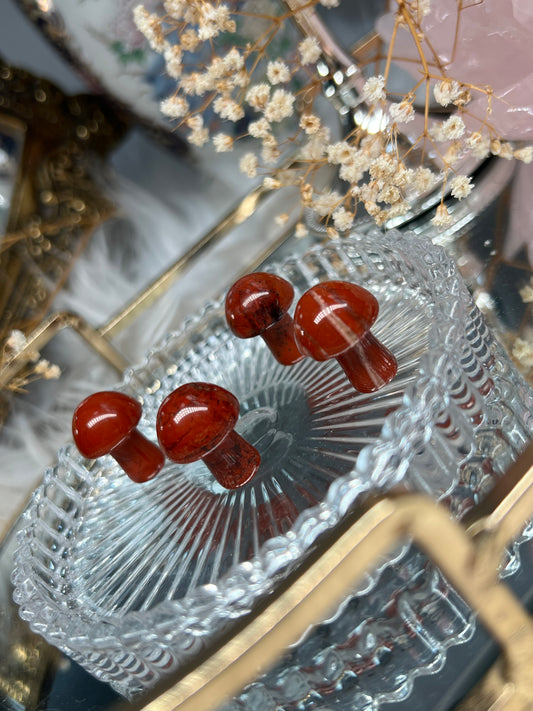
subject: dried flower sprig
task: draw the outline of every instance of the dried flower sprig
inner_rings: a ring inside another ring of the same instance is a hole
[[[517,336],[513,341],[511,351],[514,358],[522,368],[531,373],[531,368],[533,368],[533,339],[530,326],[528,329],[522,328],[521,336]],[[522,302],[527,305],[533,303],[533,278],[531,278],[528,283],[523,286],[519,291]]]
[[[53,379],[59,379],[61,372],[59,366],[50,363],[47,359],[41,358],[40,353],[34,350],[30,350],[25,353],[25,358],[28,362],[17,375],[17,376],[10,380],[6,388],[12,392],[19,393],[24,392],[28,385],[32,382],[40,378],[48,380]],[[27,348],[28,342],[24,333],[18,329],[13,329],[4,342],[0,357],[0,367],[10,362]]]
[[[167,72],[176,82],[176,91],[161,103],[161,112],[185,129],[188,140],[197,147],[211,142],[217,152],[232,151],[237,140],[249,140],[250,148],[239,160],[240,171],[251,178],[262,175],[269,190],[289,185],[299,186],[302,210],[310,207],[324,222],[331,236],[351,229],[361,204],[379,226],[408,213],[413,199],[439,186],[441,198],[432,221],[436,227],[445,227],[453,220],[444,200],[448,194],[458,201],[468,197],[474,186],[464,164],[492,155],[532,162],[532,146],[514,146],[499,135],[490,122],[492,106],[498,100],[491,88],[448,76],[444,62],[424,36],[423,20],[431,13],[430,0],[398,0],[389,47],[366,61],[379,69],[356,84],[366,117],[379,116],[379,131],[368,131],[368,121],[350,127],[340,141],[332,139],[330,128],[324,123],[318,104],[325,86],[339,69],[326,60],[316,35],[297,39],[281,53],[279,41],[293,20],[313,12],[314,6],[334,7],[340,0],[291,0],[280,6],[269,0],[253,2],[210,0],[165,0],[163,14],[151,13],[141,5],[134,10],[134,20],[154,50],[165,57]],[[416,72],[418,77],[404,94],[397,95],[389,80],[395,57],[396,38],[400,29],[407,29],[417,51]],[[326,166],[335,173],[333,190],[315,189],[315,177]],[[473,95],[485,97],[484,115],[475,115],[469,108]],[[280,172],[280,159],[290,151],[293,161]],[[464,8],[462,0],[457,0],[457,23]],[[433,115],[435,105],[446,112],[444,118]],[[306,229],[300,222],[297,232],[302,235]],[[415,106],[421,93],[422,106]]]

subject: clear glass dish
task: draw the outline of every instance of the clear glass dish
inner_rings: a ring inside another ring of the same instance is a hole
[[[261,339],[239,340],[231,335],[225,323],[223,304],[211,304],[149,355],[143,365],[126,373],[121,389],[143,401],[142,431],[154,440],[155,414],[165,395],[184,382],[206,380],[226,387],[241,400],[241,415],[237,429],[261,452],[262,465],[254,481],[237,491],[222,490],[200,461],[186,466],[169,463],[155,479],[141,486],[128,479],[110,457],[93,462],[83,459],[71,444],[59,452],[57,465],[48,470],[26,513],[12,577],[21,616],[41,635],[127,698],[148,688],[182,663],[230,620],[243,614],[299,561],[322,531],[334,525],[360,496],[401,483],[446,501],[453,515],[461,517],[506,469],[532,435],[533,394],[491,335],[448,256],[424,238],[392,231],[357,234],[273,266],[271,270],[290,280],[298,294],[319,281],[342,278],[369,288],[380,301],[380,314],[372,332],[398,357],[397,378],[375,394],[361,395],[352,388],[336,361],[319,363],[306,359],[289,368],[277,364]],[[230,707],[266,710],[307,700],[305,708],[320,708],[336,694],[361,695],[361,707],[406,696],[416,675],[440,669],[448,647],[471,636],[474,624],[465,605],[421,555],[406,544],[364,578],[337,613],[291,651],[282,665],[245,691]],[[511,556],[508,572],[519,563]]]

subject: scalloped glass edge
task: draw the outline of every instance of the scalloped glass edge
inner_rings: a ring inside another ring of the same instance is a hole
[[[497,354],[499,368],[498,377],[508,381],[520,397],[514,398],[515,415],[523,426],[524,436],[512,444],[515,457],[533,430],[533,393],[511,365],[503,349],[491,336],[451,260],[442,249],[415,235],[391,230],[387,234],[372,230],[367,234],[355,235],[340,242],[314,248],[305,255],[333,254],[354,277],[359,274],[352,257],[363,249],[370,253],[383,252],[402,276],[420,287],[420,274],[432,300],[433,322],[429,337],[431,347],[421,356],[420,378],[405,390],[402,405],[387,417],[380,438],[360,451],[355,470],[333,482],[323,503],[301,513],[290,532],[267,541],[254,561],[240,564],[223,577],[218,585],[205,585],[181,600],[161,602],[150,611],[106,616],[96,622],[104,630],[91,629],[91,622],[81,618],[73,619],[69,612],[42,598],[40,590],[32,579],[31,558],[31,531],[46,484],[55,479],[55,468],[48,469],[24,517],[26,526],[20,533],[12,580],[15,587],[14,598],[20,608],[21,617],[29,622],[32,629],[86,667],[85,655],[96,650],[121,650],[137,643],[147,648],[152,644],[158,647],[157,632],[164,622],[172,621],[172,640],[165,639],[165,647],[180,641],[184,660],[197,646],[195,642],[219,629],[221,622],[245,614],[259,595],[267,593],[282,573],[289,570],[306,552],[319,535],[336,524],[359,497],[370,491],[383,491],[402,481],[424,491],[424,483],[409,476],[408,468],[413,456],[413,421],[427,442],[435,429],[431,417],[447,398],[449,374],[463,367],[459,362],[467,349],[476,362]],[[142,365],[126,372],[119,389],[139,395],[139,384],[146,394],[155,387],[153,374],[161,365],[161,353],[182,347],[203,322],[221,310],[221,304],[210,303],[198,315],[187,320],[182,330],[168,335],[159,347],[150,351]],[[401,559],[410,546],[406,543],[381,562],[348,597],[367,595],[376,585],[383,570]],[[463,324],[467,313],[474,312],[486,340],[476,351],[465,337]],[[58,466],[70,466],[84,477],[84,461],[71,444],[58,453]],[[283,273],[291,263],[302,270],[301,255],[270,266],[269,271]],[[104,670],[92,669],[92,674],[105,681],[110,681]],[[323,259],[326,278],[339,278],[336,272],[330,274]],[[126,693],[124,687],[111,682],[120,693]],[[447,491],[452,489],[456,481],[451,477]],[[424,492],[433,493],[429,484]],[[311,282],[320,280],[310,275]],[[398,451],[402,455],[399,467]]]

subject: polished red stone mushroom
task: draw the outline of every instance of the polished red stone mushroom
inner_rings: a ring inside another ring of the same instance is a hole
[[[244,339],[261,336],[278,362],[284,365],[292,365],[304,358],[295,343],[292,318],[288,312],[294,298],[294,289],[288,281],[279,276],[262,272],[256,272],[240,278],[229,290],[226,298],[225,309],[227,322],[234,335]]]
[[[236,397],[222,387],[210,383],[192,382],[181,386],[168,395],[159,408],[156,426],[159,442],[169,459],[182,464],[191,463],[201,459],[206,465],[220,484],[227,489],[235,489],[241,487],[253,478],[260,465],[260,456],[256,449],[234,430],[239,414],[239,403]]]
[[[300,350],[319,362],[335,357],[342,367],[353,386],[360,392],[367,393],[376,391],[392,380],[397,371],[397,361],[393,354],[371,333],[370,329],[378,316],[379,306],[377,299],[367,290],[353,283],[341,281],[331,281],[318,284],[303,294],[296,307],[294,318],[295,339]]]
[[[74,412],[72,424],[73,437],[79,451],[85,458],[96,459],[109,453],[133,481],[141,483],[153,478],[163,466],[165,461],[164,454],[158,446],[143,435],[137,428],[142,412],[142,408],[139,402],[126,394],[115,391],[101,391],[91,395],[81,402]]]

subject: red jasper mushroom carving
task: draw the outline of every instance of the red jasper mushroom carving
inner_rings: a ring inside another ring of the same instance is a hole
[[[239,415],[239,403],[236,397],[222,387],[210,383],[194,382],[181,386],[167,396],[159,408],[156,425],[159,442],[170,460],[183,464],[190,463],[201,459],[222,486],[228,489],[237,489],[250,481],[259,468],[260,456],[256,449],[233,430]]]
[[[227,295],[225,308],[228,325],[236,336],[244,339],[261,336],[278,362],[284,365],[293,365],[305,357],[298,349],[294,339],[293,320],[288,312],[294,298],[294,289],[288,281],[278,276],[262,272],[256,272],[240,278],[230,289]]]
[[[137,428],[142,412],[142,408],[139,402],[126,394],[114,391],[102,391],[90,395],[78,405],[73,416],[72,429],[74,440],[79,451],[85,458],[96,459],[109,453],[134,482],[143,483],[154,477],[163,467],[165,460],[164,454],[159,447],[144,436]]]
[[[320,361],[336,358],[352,384],[359,392],[368,393],[376,391],[392,380],[397,371],[397,361],[393,354],[369,331],[378,316],[379,306],[377,299],[367,290],[355,284],[341,281],[330,281],[318,284],[303,294],[297,305],[294,318],[295,338],[300,350],[314,359]]]

